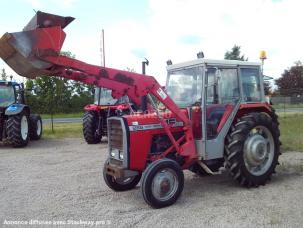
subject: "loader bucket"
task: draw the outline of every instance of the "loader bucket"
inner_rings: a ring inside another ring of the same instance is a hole
[[[22,32],[10,33],[4,34],[0,40],[0,57],[17,73],[22,76],[29,78],[35,78],[36,76],[49,75],[51,71],[50,70],[54,65],[46,60],[46,56],[59,56],[63,44],[66,36],[63,30],[74,18],[70,17],[63,17],[38,11],[35,15],[23,30]]]

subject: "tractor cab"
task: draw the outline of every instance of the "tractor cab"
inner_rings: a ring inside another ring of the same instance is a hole
[[[243,108],[248,105],[265,103],[263,84],[263,78],[261,77],[260,64],[251,62],[230,60],[216,60],[199,59],[181,64],[176,64],[167,66],[168,73],[166,87],[168,94],[180,108],[186,108],[192,121],[193,132],[196,142],[197,148],[200,148],[200,155],[205,159],[214,159],[222,157],[224,149],[224,141],[229,129],[241,106]]]
[[[94,100],[94,104],[97,105],[104,105],[108,106],[109,105],[116,105],[125,103],[130,101],[129,100],[127,96],[124,96],[118,99],[114,99],[112,96],[112,90],[104,88],[97,88],[95,89]]]
[[[24,103],[24,97],[22,93],[22,90],[21,85],[15,82],[0,81],[0,107],[2,108],[6,108],[11,105],[17,103]]]

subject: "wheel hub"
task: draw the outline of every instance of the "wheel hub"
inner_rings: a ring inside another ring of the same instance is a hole
[[[37,124],[37,135],[39,136],[41,133],[42,128],[41,123],[38,119]]]
[[[167,194],[169,191],[171,187],[170,181],[167,179],[163,180],[162,180],[160,184],[160,191],[162,195]]]
[[[254,175],[258,176],[262,175],[267,172],[271,165],[274,155],[274,142],[273,137],[270,131],[264,126],[257,126],[250,131],[249,135],[244,144],[244,159],[245,165],[249,172]]]
[[[258,165],[262,163],[265,159],[268,152],[267,147],[267,140],[262,136],[257,134],[252,136],[248,139],[246,144],[245,147],[245,152],[247,159],[248,162],[253,165]]]
[[[152,190],[153,194],[157,199],[162,201],[166,200],[172,196],[176,192],[178,187],[178,183],[176,175],[172,170],[164,170],[156,174],[153,180],[152,186]]]
[[[21,136],[23,140],[26,140],[28,135],[28,122],[26,116],[22,116],[21,121]]]

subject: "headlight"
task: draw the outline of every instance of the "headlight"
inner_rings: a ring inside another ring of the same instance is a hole
[[[110,153],[111,157],[113,157],[114,158],[119,156],[119,150],[117,149],[112,149]]]
[[[123,160],[123,152],[121,150],[119,154],[119,159]]]

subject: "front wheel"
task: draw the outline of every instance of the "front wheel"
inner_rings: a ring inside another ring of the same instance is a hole
[[[226,154],[226,167],[229,171],[232,177],[242,185],[249,187],[263,185],[270,179],[271,175],[275,172],[275,168],[278,163],[278,158],[280,154],[280,147],[278,121],[270,116],[266,113],[250,113],[240,118],[239,118],[237,123],[233,125],[230,132],[227,137]]]
[[[13,147],[24,147],[28,144],[29,138],[29,119],[27,115],[25,114],[19,114],[17,115],[9,116],[7,121],[6,130],[9,142],[11,143]]]
[[[141,190],[145,201],[151,206],[155,208],[160,208],[165,207],[171,205],[176,202],[183,190],[184,184],[184,175],[178,163],[170,159],[165,158],[155,161],[148,166],[144,173],[144,174],[141,186]]]
[[[104,180],[108,187],[114,190],[115,191],[125,191],[130,190],[136,187],[139,182],[141,178],[141,174],[139,174],[135,176],[123,178],[116,178],[112,176],[107,174],[106,169],[106,164],[108,164],[108,160],[107,160],[104,166],[103,171],[103,176]]]

